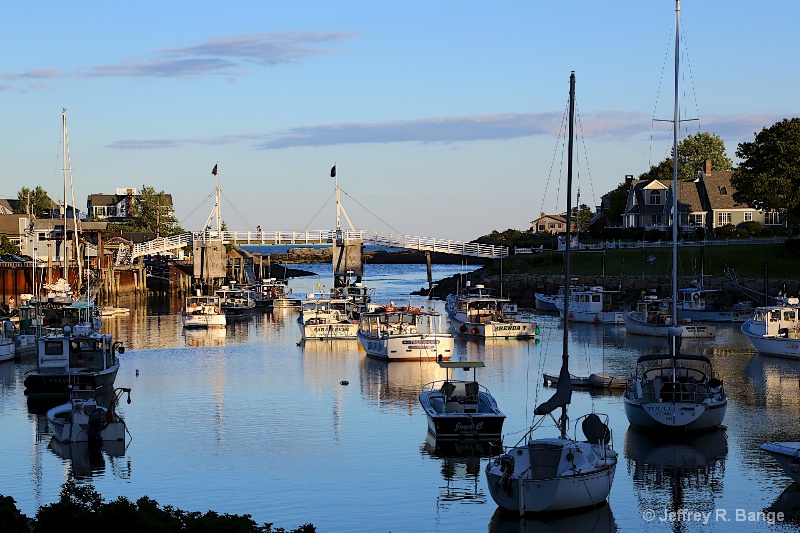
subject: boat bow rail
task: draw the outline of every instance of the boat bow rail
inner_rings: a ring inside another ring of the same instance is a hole
[[[288,245],[328,244],[340,241],[361,240],[363,243],[389,247],[493,259],[507,258],[509,254],[508,247],[471,242],[359,230],[353,231],[316,230],[310,231],[217,231],[189,232],[169,237],[161,237],[146,242],[120,246],[115,259],[116,265],[131,264],[138,257],[166,252],[190,246],[196,241],[204,242],[219,241],[244,245]]]

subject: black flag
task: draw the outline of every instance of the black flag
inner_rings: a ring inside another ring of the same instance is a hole
[[[211,174],[213,175],[217,175],[217,165],[215,164],[214,168],[212,170]]]
[[[334,165],[331,169],[330,176],[332,177],[336,177],[336,165]]]

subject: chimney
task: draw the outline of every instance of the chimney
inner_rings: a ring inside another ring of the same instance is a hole
[[[633,180],[633,175],[626,175],[625,178],[625,184],[626,186],[630,186]]]
[[[708,175],[711,173],[712,166],[711,168],[711,160],[707,159],[705,161],[705,168],[704,172],[707,176]]]

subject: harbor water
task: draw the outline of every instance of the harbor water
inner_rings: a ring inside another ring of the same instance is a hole
[[[608,414],[619,461],[608,505],[575,515],[525,519],[499,512],[488,492],[484,470],[489,458],[477,452],[444,450],[428,436],[426,418],[416,397],[424,384],[445,377],[435,362],[384,362],[368,358],[355,341],[301,341],[296,311],[256,312],[251,320],[235,323],[220,331],[183,331],[180,318],[181,302],[154,302],[132,309],[130,316],[104,318],[103,328],[126,345],[115,386],[131,388],[132,403],[120,406],[131,436],[125,444],[106,443],[98,455],[76,445],[57,446],[48,434],[41,406],[29,403],[23,392],[23,376],[36,365],[32,357],[0,365],[0,494],[13,497],[22,512],[32,517],[40,506],[55,502],[66,479],[92,485],[107,502],[122,496],[134,501],[143,496],[186,511],[250,514],[255,521],[289,529],[312,522],[320,532],[627,531],[793,531],[800,527],[800,490],[759,445],[772,440],[800,440],[800,362],[756,354],[735,325],[722,325],[715,340],[683,340],[683,352],[709,356],[730,397],[724,429],[690,438],[658,438],[629,429],[619,394],[574,391],[568,414],[573,420],[590,411]],[[514,445],[530,424],[534,407],[555,390],[543,385],[542,373],[557,373],[561,360],[562,332],[558,316],[530,313],[542,332],[539,340],[456,340],[454,359],[484,361],[477,379],[491,391],[505,415],[504,445]],[[623,325],[570,325],[570,372],[580,375],[601,372],[629,375],[639,355],[666,351],[665,341],[627,335]],[[429,302],[409,294],[427,285],[425,265],[367,265],[365,284],[376,289],[375,300],[420,306]],[[330,288],[331,266],[297,265],[320,276],[292,279],[289,284],[295,295]],[[435,280],[463,271],[459,265],[433,265]],[[537,435],[556,436],[555,421],[545,420]],[[434,301],[443,314],[443,301]]]

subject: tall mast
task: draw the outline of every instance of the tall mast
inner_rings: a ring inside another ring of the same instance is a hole
[[[62,258],[64,262],[64,279],[68,280],[68,274],[67,269],[68,265],[67,258],[67,146],[67,141],[66,108],[62,108],[62,155],[63,177],[63,186],[64,216],[63,243]]]
[[[571,198],[572,192],[573,158],[573,133],[575,86],[575,74],[572,70],[570,77],[570,90],[569,127],[567,181],[567,206],[566,223],[567,229],[565,255],[564,311],[563,328],[562,366],[568,370],[568,339],[569,323],[570,279],[570,263],[572,208],[572,202]],[[566,405],[563,405],[560,423],[561,438],[566,440],[567,422]]]
[[[673,327],[677,326],[677,279],[678,275],[677,264],[678,255],[677,246],[679,218],[678,207],[678,145],[679,123],[679,83],[680,27],[680,0],[676,0],[676,21],[674,100],[673,135],[673,195],[672,210],[673,214],[672,227],[672,237],[673,241],[672,254],[672,265],[673,269],[672,284],[672,323]],[[676,338],[672,334],[672,351],[675,356]]]

